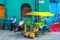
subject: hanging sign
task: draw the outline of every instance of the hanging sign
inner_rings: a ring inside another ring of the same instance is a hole
[[[39,0],[39,3],[44,3],[44,0]]]

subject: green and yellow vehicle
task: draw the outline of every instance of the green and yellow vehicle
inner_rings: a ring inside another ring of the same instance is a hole
[[[39,21],[39,22],[36,22],[36,24],[35,25],[33,25],[33,27],[31,26],[32,25],[32,23],[34,24],[31,19],[31,22],[29,22],[27,24],[26,23],[24,28],[24,35],[26,37],[34,38],[36,36],[36,33],[39,35],[39,27],[44,27],[44,26],[47,26],[44,21]],[[26,14],[26,15],[31,15],[31,16],[49,17],[49,16],[54,16],[55,15],[49,12],[31,12]],[[43,15],[43,14],[45,14]],[[46,15],[46,14],[48,14]],[[29,24],[29,25],[28,24]],[[27,26],[28,25],[28,26]],[[32,31],[31,31],[32,30]]]

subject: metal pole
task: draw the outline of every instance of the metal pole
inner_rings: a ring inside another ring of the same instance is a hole
[[[38,12],[39,12],[39,0],[35,0],[35,11]],[[35,16],[35,22],[38,22],[39,21],[39,17],[37,16]]]
[[[5,9],[5,13],[4,24],[4,29],[6,29],[7,31],[8,27],[8,20],[7,15],[6,4],[6,0],[4,0]]]

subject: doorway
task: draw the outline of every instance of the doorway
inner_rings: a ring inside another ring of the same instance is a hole
[[[28,18],[26,17],[30,17],[32,16],[27,16],[26,13],[28,13],[32,11],[31,8],[31,6],[29,4],[25,3],[21,6],[21,17]]]
[[[4,5],[2,4],[0,4],[0,18],[4,18]]]

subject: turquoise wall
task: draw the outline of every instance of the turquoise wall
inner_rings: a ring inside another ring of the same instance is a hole
[[[39,11],[42,12],[49,12],[49,6],[50,0],[44,0],[44,3],[39,3]],[[50,23],[48,23],[46,27],[47,28],[51,27],[50,26]],[[48,20],[48,19],[47,18],[47,20]]]
[[[39,3],[39,11],[44,12],[48,11],[47,12],[50,10],[49,9],[49,0],[44,0],[44,3]]]
[[[31,7],[33,12],[34,10],[35,12],[35,0],[31,0],[33,1],[29,0],[25,1],[27,0],[6,0],[6,5],[8,17],[9,18],[13,17],[11,16],[16,16],[18,22],[20,20],[21,16],[20,17],[21,13],[21,5],[25,3],[28,3]],[[42,5],[40,2],[39,7],[39,11],[49,11],[49,0],[44,0],[44,3]],[[30,20],[30,18],[23,18],[25,21]],[[31,3],[30,4],[30,2],[31,2]]]
[[[0,0],[0,4],[4,4],[4,0]]]
[[[20,20],[21,16],[21,7],[24,3],[28,3],[31,7],[32,11],[35,11],[35,0],[30,1],[32,0],[6,0],[6,7],[7,11],[6,12],[8,16],[8,18],[10,18],[14,16],[16,16],[17,21],[17,25],[19,20]],[[27,20],[31,20],[31,18],[23,18],[25,21],[26,23]],[[9,21],[8,23],[10,23]],[[30,2],[31,2],[31,3],[30,4]]]
[[[54,23],[55,20],[58,21],[58,12],[60,9],[60,0],[58,0],[58,3],[51,3],[49,4],[50,12],[56,15],[54,16],[56,17],[50,17],[53,19],[51,20],[52,22],[50,23]]]

